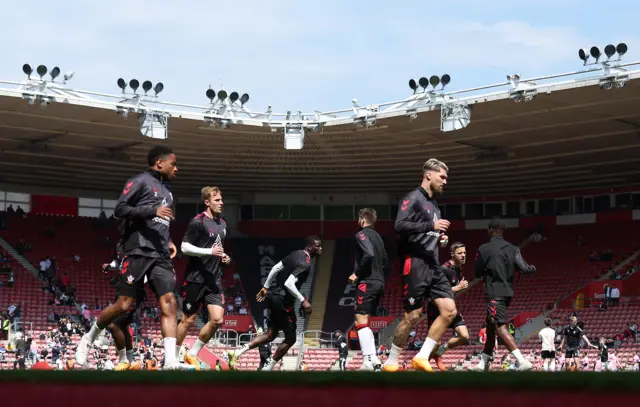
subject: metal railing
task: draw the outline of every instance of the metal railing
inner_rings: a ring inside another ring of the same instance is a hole
[[[303,332],[302,343],[308,343],[311,347],[331,348],[335,348],[337,345],[337,339],[333,333],[326,332],[315,330],[307,331]]]

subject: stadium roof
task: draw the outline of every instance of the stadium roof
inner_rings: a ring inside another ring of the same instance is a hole
[[[450,180],[446,190],[447,196],[533,193],[637,184],[640,180],[640,83],[640,71],[623,71],[626,86],[619,88],[615,84],[621,77],[592,70],[561,82],[549,82],[549,77],[523,83],[532,85],[516,88],[507,83],[497,84],[493,93],[480,94],[480,88],[463,95],[459,92],[440,98],[458,105],[471,106],[471,123],[458,131],[441,132],[441,103],[426,104],[428,94],[422,93],[403,101],[374,108],[375,125],[357,126],[359,108],[338,112],[312,114],[313,120],[302,115],[297,118],[307,127],[304,148],[300,150],[284,150],[282,128],[294,121],[288,118],[266,122],[262,113],[231,119],[228,129],[210,125],[202,120],[205,107],[200,110],[193,106],[179,113],[165,104],[163,109],[169,116],[167,141],[141,136],[138,114],[129,114],[126,119],[117,112],[122,102],[106,102],[99,98],[81,98],[78,91],[39,90],[23,85],[0,89],[0,159],[3,164],[0,183],[35,187],[54,187],[93,191],[119,191],[126,178],[145,167],[147,151],[152,144],[165,143],[173,147],[178,157],[179,177],[174,183],[174,191],[191,195],[206,183],[219,185],[228,193],[260,191],[402,192],[418,184],[422,163],[432,156],[444,161],[450,166]],[[532,100],[513,103],[518,89],[538,92]],[[41,109],[38,96],[53,102]],[[601,85],[610,80],[614,87],[606,91]],[[323,125],[311,132],[312,124],[324,121]],[[26,103],[29,97],[35,98],[35,104]]]

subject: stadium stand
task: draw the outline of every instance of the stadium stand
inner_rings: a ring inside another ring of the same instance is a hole
[[[84,303],[92,307],[97,303],[103,306],[113,299],[113,288],[109,281],[111,277],[101,272],[100,265],[111,260],[114,244],[118,237],[113,222],[108,221],[104,224],[90,218],[31,215],[24,217],[10,216],[6,230],[0,231],[0,236],[14,245],[24,240],[32,248],[23,254],[37,268],[42,258],[55,256],[59,272],[68,274],[69,281],[76,286],[76,306],[53,305],[54,297],[42,290],[47,284],[46,279],[40,279],[14,259],[11,264],[15,274],[15,286],[0,288],[0,305],[2,309],[21,304],[21,323],[33,338],[33,348],[39,350],[46,346],[47,336],[57,324],[48,317],[52,314],[79,315],[78,305]],[[640,245],[634,233],[635,222],[617,222],[607,224],[548,227],[531,238],[530,228],[510,229],[505,237],[515,243],[523,243],[524,258],[538,267],[538,274],[516,276],[515,288],[516,296],[510,308],[512,316],[525,311],[535,314],[552,309],[556,302],[576,294],[579,288],[610,277],[614,271],[619,278],[636,279],[639,274],[634,272],[639,263],[633,255]],[[234,266],[225,271],[225,285],[233,285],[233,274],[237,271],[245,288],[250,294],[258,290],[263,276],[281,258],[291,251],[300,247],[300,239],[237,238],[230,241],[230,251],[239,253]],[[353,266],[351,239],[339,239],[335,243],[331,275],[326,277],[329,281],[323,331],[329,333],[338,329],[346,331],[352,323],[349,300],[343,303],[347,277]],[[640,306],[631,304],[622,304],[608,309],[604,318],[589,302],[586,309],[579,311],[591,339],[603,335],[613,338],[624,333],[623,327],[640,314]],[[484,319],[483,285],[476,284],[457,298],[458,308],[468,323],[472,340],[476,339]],[[400,316],[401,306],[400,265],[396,257],[394,239],[387,235],[385,239],[392,263],[385,296],[380,305],[383,313]],[[306,346],[301,359],[309,370],[328,370],[336,367],[337,353],[336,349]],[[451,233],[450,241],[461,240],[467,244],[468,260],[464,273],[467,279],[473,279],[473,253],[486,238],[486,231],[481,230],[460,230]],[[446,365],[462,368],[470,366],[472,355],[481,348],[476,344],[447,352],[444,359]],[[159,340],[159,327],[153,318],[143,317],[141,335],[154,343]],[[628,362],[640,348],[627,336],[619,349],[619,357]],[[259,353],[255,350],[246,354],[239,366],[240,370],[255,370],[259,364]],[[258,326],[263,325],[264,310],[249,294],[247,301]],[[231,343],[225,346],[217,340],[209,349],[222,360]],[[560,325],[573,308],[558,308],[550,313]],[[539,348],[534,335],[523,340],[522,349],[530,353]],[[351,352],[348,369],[358,369],[362,363],[358,352]],[[603,261],[596,261],[590,257],[594,251],[600,253],[612,249],[612,256]],[[0,364],[4,369],[13,367],[14,355],[9,352]],[[186,262],[186,258],[176,259],[176,270],[180,281]],[[423,321],[416,330],[416,338],[424,339],[427,327]],[[173,230],[174,239],[180,241],[184,225],[178,223]],[[194,327],[185,343],[193,341],[199,327]],[[409,360],[414,352],[408,351],[403,354],[403,361]],[[150,347],[161,360],[161,349]],[[289,356],[298,356],[299,349],[293,348]],[[448,259],[448,253],[441,252],[442,263]],[[112,346],[108,351],[110,357],[115,357]],[[66,360],[74,356],[70,347]],[[79,335],[71,335],[71,341],[77,341]],[[153,304],[154,297],[150,294],[148,304]],[[501,347],[495,357],[502,358]],[[604,246],[602,236],[608,237]],[[614,270],[615,265],[624,266]],[[576,244],[579,236],[582,243]]]

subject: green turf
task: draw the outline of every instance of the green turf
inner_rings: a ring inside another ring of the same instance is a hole
[[[155,385],[178,384],[205,384],[209,386],[223,386],[236,385],[244,387],[253,385],[312,386],[349,386],[358,387],[369,386],[402,387],[479,388],[506,387],[526,390],[541,389],[618,390],[623,389],[636,391],[640,386],[640,374],[631,372],[627,373],[554,373],[532,372],[526,373],[512,372],[484,374],[480,373],[458,372],[437,373],[433,374],[410,372],[391,373],[329,372],[146,372],[121,372],[75,371],[66,372],[46,371],[0,371],[0,383],[8,383],[17,381],[38,383],[111,384],[146,384]]]

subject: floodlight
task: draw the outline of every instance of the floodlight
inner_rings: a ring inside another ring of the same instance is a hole
[[[125,80],[122,78],[120,78],[117,80],[117,84],[118,86],[122,91],[124,94],[127,85]]]
[[[440,79],[440,81],[442,85],[443,88],[449,84],[451,80],[451,78],[449,74],[444,74]]]
[[[616,48],[616,51],[621,58],[627,52],[628,48],[626,44],[624,43],[619,43]]]
[[[30,77],[30,76],[33,71],[32,67],[28,64],[24,64],[22,69],[25,74]]]
[[[440,82],[440,78],[438,76],[434,75],[433,75],[429,78],[429,82],[434,89]]]
[[[156,96],[163,91],[164,87],[164,86],[162,82],[159,82],[155,85],[154,90]]]
[[[51,72],[50,75],[53,82],[60,74],[60,68],[58,67],[54,67]]]
[[[589,57],[589,56],[584,49],[580,49],[578,53],[579,57],[585,64],[586,66],[587,61]]]
[[[209,100],[210,98],[211,103],[213,103],[213,99],[216,97],[216,93],[213,89],[209,88],[206,92],[206,96]]]
[[[427,78],[425,77],[421,77],[419,80],[419,84],[425,91],[428,86],[429,86],[429,82]]]
[[[601,52],[598,47],[594,46],[590,48],[590,55],[597,60],[595,61],[597,62],[601,55]]]
[[[48,71],[46,66],[44,65],[39,65],[36,70],[41,79],[42,79],[43,76],[46,75],[47,71]]]
[[[304,144],[304,138],[305,132],[302,127],[294,127],[292,128],[290,127],[285,129],[284,136],[284,145],[285,149],[290,150],[299,150],[303,148]]]
[[[415,94],[418,88],[418,85],[414,79],[410,79],[409,82],[409,87],[413,90],[414,94]]]
[[[239,94],[238,93],[234,91],[229,96],[229,100],[230,98],[231,103],[235,103],[239,98]]]
[[[142,87],[146,95],[146,92],[147,94],[150,89],[151,91],[152,86],[152,82],[147,80],[143,82]]]
[[[227,92],[223,90],[220,90],[218,93],[218,98],[220,101],[224,101],[227,97]]]
[[[610,59],[616,52],[616,48],[614,45],[610,44],[606,46],[604,51],[606,56],[607,56],[607,59]]]
[[[132,79],[129,83],[130,88],[132,89],[135,94],[140,85],[139,81],[136,79]]]
[[[249,95],[246,93],[245,93],[240,97],[240,101],[241,105],[242,105],[246,104],[249,100]]]

